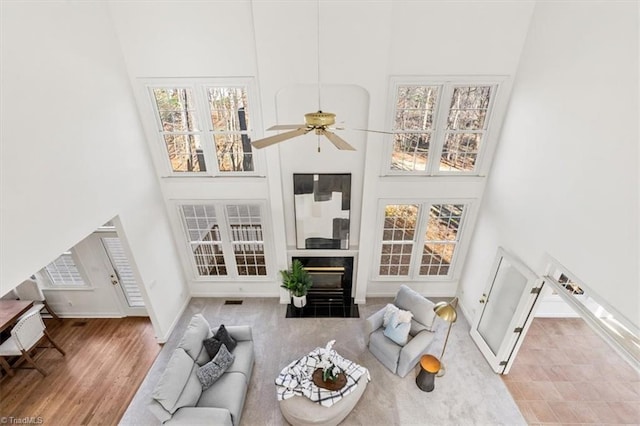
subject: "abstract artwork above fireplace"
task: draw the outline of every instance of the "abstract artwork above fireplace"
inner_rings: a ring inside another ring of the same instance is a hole
[[[294,197],[296,236],[296,245],[298,249],[349,249],[350,215],[351,174],[294,174]]]

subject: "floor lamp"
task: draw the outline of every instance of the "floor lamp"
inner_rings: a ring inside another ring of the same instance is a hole
[[[458,297],[454,297],[451,301],[447,302],[440,302],[435,305],[433,309],[436,315],[440,318],[449,323],[448,329],[440,358],[441,367],[437,374],[438,378],[445,374],[445,365],[443,361],[442,362],[443,358],[452,326],[457,319],[457,314],[456,309],[458,301]]]

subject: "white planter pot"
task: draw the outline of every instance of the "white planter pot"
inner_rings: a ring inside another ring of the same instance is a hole
[[[294,296],[292,296],[293,301],[293,305],[298,308],[301,308],[305,306],[307,302],[306,295],[300,297]]]

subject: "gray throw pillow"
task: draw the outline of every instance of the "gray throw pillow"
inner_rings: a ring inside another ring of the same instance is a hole
[[[226,329],[224,325],[220,325],[214,336],[214,337],[223,343],[227,348],[230,353],[236,348],[237,342],[230,335]]]
[[[203,345],[205,349],[209,355],[210,359],[213,359],[217,354],[223,344],[222,342],[214,337],[211,337],[202,341]]]
[[[234,361],[235,356],[229,352],[224,344],[223,344],[214,358],[208,363],[198,368],[196,374],[202,385],[202,389],[206,390],[216,382]]]

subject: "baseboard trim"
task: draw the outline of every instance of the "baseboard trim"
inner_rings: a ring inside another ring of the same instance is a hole
[[[127,317],[119,312],[115,312],[111,313],[107,312],[106,313],[84,312],[80,312],[68,313],[60,314],[56,312],[59,317],[65,319],[90,318],[122,318]],[[45,313],[41,316],[44,318],[54,318],[50,315]]]

